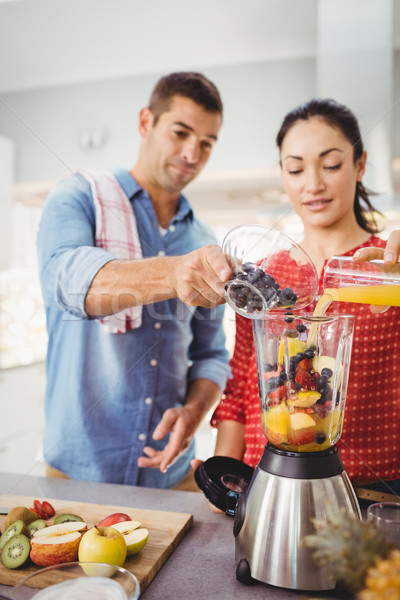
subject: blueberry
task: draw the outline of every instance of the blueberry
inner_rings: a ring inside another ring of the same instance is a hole
[[[300,323],[301,324],[298,324],[296,328],[299,333],[302,333],[306,331],[307,329],[307,328],[304,324]]]
[[[305,359],[305,354],[301,352],[299,352],[296,354],[296,358],[298,362],[300,362]]]
[[[261,269],[258,269],[248,272],[247,277],[247,281],[252,284],[259,280],[261,275],[263,274],[263,271],[259,270]]]
[[[241,269],[246,273],[248,273],[256,269],[256,265],[255,264],[250,262],[246,262],[241,265]]]
[[[261,292],[267,301],[269,301],[276,297],[276,291],[273,289],[275,288],[263,288],[261,291]]]
[[[310,359],[314,358],[314,357],[316,353],[316,348],[315,346],[311,346],[307,348],[306,348],[304,352],[306,358]]]
[[[244,273],[240,272],[235,275],[235,278],[241,281],[246,281],[247,279],[247,275]]]
[[[281,292],[279,300],[279,304],[282,306],[293,306],[298,298],[291,288],[284,288]]]
[[[321,370],[321,374],[322,376],[326,376],[328,379],[332,377],[333,373],[333,371],[329,368],[326,367]]]
[[[316,434],[316,436],[315,440],[317,444],[322,444],[326,441],[326,437],[325,433],[321,432],[320,432]]]
[[[265,273],[263,279],[264,284],[267,286],[273,286],[275,283],[275,279],[269,274]]]
[[[284,321],[288,323],[292,323],[294,319],[294,316],[292,315],[288,315],[284,317]]]
[[[282,370],[279,376],[279,380],[281,386],[282,385],[287,381],[287,376],[286,372]]]

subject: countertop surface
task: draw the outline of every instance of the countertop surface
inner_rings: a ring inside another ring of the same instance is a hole
[[[27,495],[35,497],[108,504],[167,511],[191,513],[194,518],[194,524],[151,583],[141,596],[145,600],[173,600],[177,599],[214,600],[231,600],[235,598],[257,600],[296,600],[323,599],[329,600],[340,598],[332,592],[299,592],[278,588],[261,583],[249,586],[240,583],[236,580],[235,571],[236,567],[234,553],[233,520],[222,514],[214,514],[202,493],[164,490],[117,485],[37,477],[0,473],[0,494],[14,494]],[[0,586],[0,592],[6,589]]]

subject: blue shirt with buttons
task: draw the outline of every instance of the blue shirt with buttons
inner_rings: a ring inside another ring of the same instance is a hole
[[[197,378],[208,378],[223,388],[230,371],[222,323],[224,306],[211,309],[187,306],[176,298],[143,306],[142,326],[123,334],[106,333],[101,324],[86,314],[84,304],[87,291],[98,270],[114,257],[102,249],[94,247],[95,213],[89,183],[78,173],[59,182],[51,192],[44,206],[38,233],[38,250],[41,286],[45,304],[48,334],[47,375],[45,414],[44,456],[48,464],[77,479],[166,488],[176,486],[190,470],[190,461],[194,454],[194,444],[163,474],[157,469],[139,469],[136,463],[146,445],[162,450],[169,438],[158,441],[152,440],[152,433],[167,408],[182,405],[185,400],[188,383]],[[195,218],[187,199],[181,194],[178,211],[162,236],[149,196],[137,183],[127,170],[112,171],[133,205],[144,257],[184,254],[216,240],[208,227]]]

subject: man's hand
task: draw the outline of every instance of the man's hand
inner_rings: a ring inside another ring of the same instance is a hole
[[[353,256],[353,260],[357,262],[375,260],[377,259],[384,260],[386,264],[393,265],[398,262],[400,262],[400,231],[393,231],[389,236],[388,240],[385,248],[369,247],[359,249]],[[376,314],[384,312],[390,308],[389,306],[371,305],[370,308],[371,312]]]
[[[219,386],[213,381],[203,378],[197,378],[190,383],[185,405],[167,409],[164,413],[153,433],[153,439],[161,440],[170,432],[169,442],[162,451],[156,451],[153,447],[146,446],[143,450],[145,456],[138,458],[138,466],[142,468],[146,467],[157,468],[164,472],[186,451],[190,444],[198,427],[207,413],[215,404],[219,400],[221,393]]]
[[[185,255],[180,256],[176,258],[177,263],[174,271],[172,284],[178,298],[186,304],[194,306],[212,307],[224,303],[223,291],[224,285],[231,277],[232,271],[227,259],[218,245],[208,245]]]
[[[161,472],[166,472],[167,468],[171,466],[188,448],[196,430],[199,424],[198,417],[190,408],[184,406],[167,409],[153,433],[153,439],[158,440],[163,439],[171,431],[169,441],[162,451],[158,451],[153,448],[148,446],[144,447],[143,451],[146,456],[143,456],[138,459],[138,466],[141,467],[159,468]]]

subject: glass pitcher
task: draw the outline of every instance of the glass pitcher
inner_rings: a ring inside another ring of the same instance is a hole
[[[263,433],[269,442],[280,449],[295,452],[312,452],[325,450],[333,445],[339,440],[342,430],[354,327],[354,317],[347,315],[331,315],[324,317],[316,317],[312,315],[287,315],[271,312],[262,319],[253,320],[253,330],[255,345]]]

